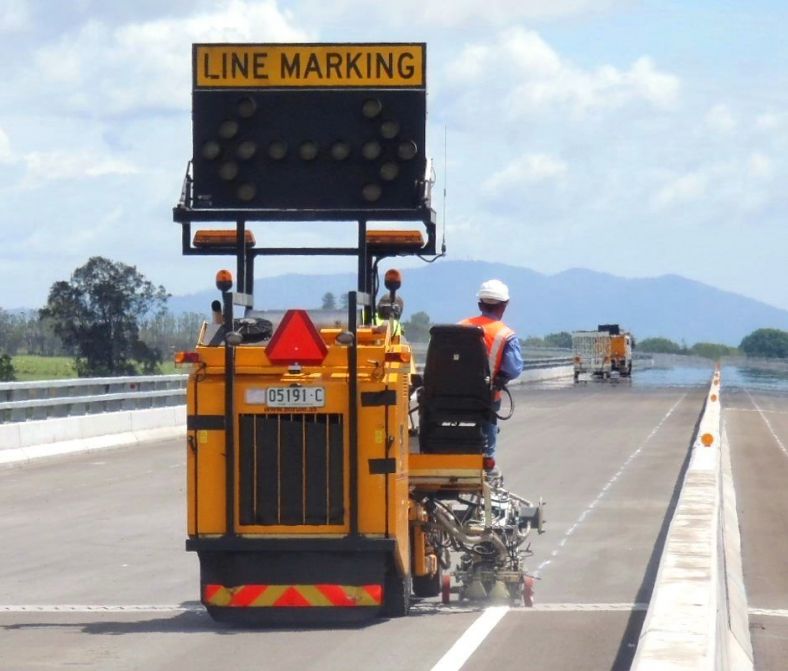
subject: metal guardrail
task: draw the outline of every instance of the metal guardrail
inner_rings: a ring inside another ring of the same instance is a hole
[[[0,423],[7,423],[126,410],[132,410],[185,404],[187,374],[183,374],[163,375],[132,376],[13,382],[0,383]],[[526,352],[525,369],[539,369],[573,365],[572,356],[532,357]],[[416,358],[423,361],[426,355],[426,344],[417,343],[413,347]]]
[[[0,383],[0,423],[18,422],[68,416],[100,413],[123,410],[132,410],[185,404],[187,374],[165,375],[131,376]]]

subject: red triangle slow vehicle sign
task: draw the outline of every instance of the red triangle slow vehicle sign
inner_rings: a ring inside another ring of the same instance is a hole
[[[267,357],[274,364],[292,364],[313,365],[322,363],[328,351],[325,343],[305,310],[288,310],[266,348]]]

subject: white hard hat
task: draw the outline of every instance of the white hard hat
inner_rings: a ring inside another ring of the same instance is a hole
[[[506,302],[510,300],[508,286],[501,281],[496,279],[492,279],[482,283],[476,296],[483,302]]]

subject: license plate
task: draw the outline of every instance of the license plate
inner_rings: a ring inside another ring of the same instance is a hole
[[[264,403],[270,407],[325,407],[325,387],[309,386],[311,387],[270,387],[265,389]]]

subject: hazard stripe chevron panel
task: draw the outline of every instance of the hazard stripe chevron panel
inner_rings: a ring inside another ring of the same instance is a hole
[[[373,607],[381,605],[383,594],[382,585],[376,584],[356,586],[352,585],[322,584],[298,585],[242,585],[230,587],[214,584],[204,584],[203,589],[203,602],[209,606],[234,607],[334,607]]]

